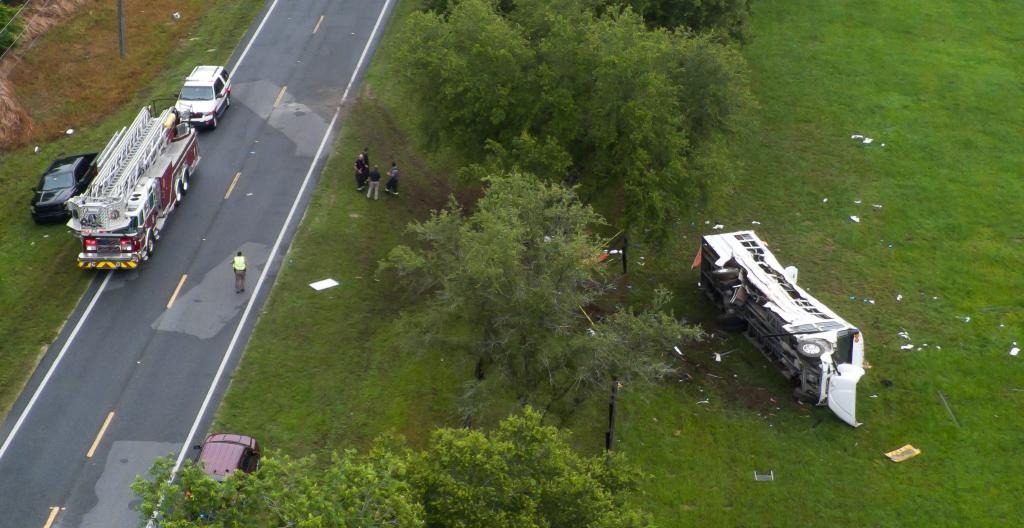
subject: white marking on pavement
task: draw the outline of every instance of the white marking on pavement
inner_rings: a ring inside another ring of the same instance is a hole
[[[318,21],[313,30],[313,34],[317,33],[325,17],[324,15],[321,15]]]
[[[373,28],[370,36],[366,43],[358,61],[352,76],[347,85],[342,97],[341,104],[344,104],[348,97],[349,92],[356,79],[365,58],[379,28],[385,14],[392,0],[386,0],[385,3],[380,12]]]
[[[231,69],[236,70],[239,68],[250,49],[253,43],[263,28],[277,4],[279,0],[274,0],[263,19],[255,31],[241,54],[235,64]]]
[[[40,383],[36,390],[12,428],[0,449],[0,460],[3,457],[46,385],[74,340],[110,279],[113,273],[109,272],[99,287],[63,346]]]
[[[240,177],[241,173],[237,171],[223,198],[227,200],[231,194]]]

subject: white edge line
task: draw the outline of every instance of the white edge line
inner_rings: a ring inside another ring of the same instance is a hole
[[[292,220],[315,168],[318,163],[340,113],[340,106],[335,112],[327,128],[295,199],[269,255],[264,268],[243,313],[207,393],[180,451],[169,479],[174,479],[182,464],[200,424],[205,414],[240,336],[242,330],[249,316],[286,232]],[[391,0],[386,0],[354,70],[341,100],[344,103],[354,82],[358,76],[366,56],[375,38],[385,14],[391,4]],[[248,45],[243,56],[248,50]]]
[[[378,16],[369,38],[361,54],[351,78],[350,79],[342,96],[341,103],[344,104],[348,97],[350,90],[354,83],[361,69],[364,60],[375,38],[384,16],[390,6],[391,0],[386,0]]]
[[[238,59],[231,68],[232,72],[238,68],[242,63],[245,57],[249,51],[255,40],[262,30],[269,17],[278,3],[278,0],[274,0],[261,22],[258,26]]]
[[[65,341],[63,346],[38,386],[36,390],[12,428],[0,449],[0,460],[12,442],[16,434],[32,409],[35,403],[71,345],[109,281],[113,273],[109,272],[93,296],[74,328]]]

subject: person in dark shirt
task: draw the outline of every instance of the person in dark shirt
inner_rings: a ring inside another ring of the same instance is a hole
[[[388,172],[389,178],[385,185],[385,192],[394,196],[398,196],[399,194],[398,190],[399,178],[399,170],[395,162],[392,160],[391,167]]]
[[[354,164],[356,185],[357,185],[357,191],[360,192],[366,188],[366,184],[368,177],[368,165],[364,158],[364,154],[360,153]]]

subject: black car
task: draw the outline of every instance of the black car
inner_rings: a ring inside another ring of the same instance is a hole
[[[70,214],[65,205],[68,199],[79,194],[85,190],[96,174],[96,168],[94,163],[97,153],[91,153],[65,157],[54,161],[44,173],[38,184],[33,190],[33,197],[31,203],[31,215],[36,222],[61,221],[67,220]]]

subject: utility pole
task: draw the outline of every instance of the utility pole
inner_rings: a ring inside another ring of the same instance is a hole
[[[615,423],[616,413],[617,394],[619,385],[619,381],[616,377],[612,382],[611,393],[609,404],[609,412],[608,419],[609,423],[607,432],[606,433],[606,451],[612,451],[614,446]]]
[[[119,44],[120,58],[125,58],[126,54],[125,25],[124,8],[123,4],[124,0],[117,0],[117,11],[119,35]]]

